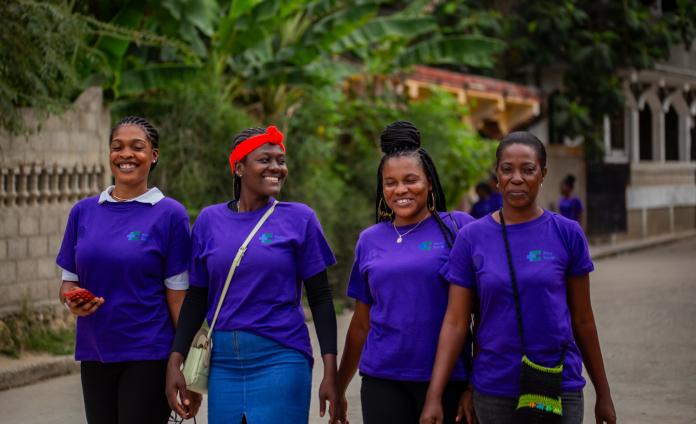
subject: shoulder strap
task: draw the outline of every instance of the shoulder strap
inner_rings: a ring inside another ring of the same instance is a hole
[[[499,211],[499,215],[505,247],[506,253],[513,289],[513,295],[515,303],[515,307],[517,322],[521,343],[521,352],[523,356],[526,354],[524,332],[522,318],[520,296],[516,278],[516,275],[513,262],[506,229],[505,221],[503,215],[502,207]],[[563,364],[565,357],[568,343],[565,343],[562,348],[560,363]]]
[[[272,213],[279,202],[276,199],[271,206],[258,221],[239,249],[230,267],[218,304],[208,331],[208,338],[210,338],[227,292],[232,278],[236,269],[240,263],[250,242],[263,224]]]
[[[519,292],[516,279],[516,275],[509,244],[502,207],[499,211],[499,215],[505,247],[506,255],[509,268],[513,291],[513,295],[515,303],[516,319],[521,342],[521,349],[522,355],[525,355],[524,329],[523,328],[522,317]]]

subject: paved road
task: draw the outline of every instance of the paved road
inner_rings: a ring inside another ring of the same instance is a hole
[[[696,239],[686,241],[633,254],[601,260],[596,263],[597,271],[592,274],[592,298],[606,364],[620,423],[632,424],[696,424]],[[30,386],[0,393],[0,407],[2,422],[28,424],[69,424],[84,423],[79,377],[74,375],[54,379]],[[359,394],[359,382],[356,378],[349,389],[350,417],[353,423],[360,423]],[[318,407],[315,399],[321,368],[316,366],[310,424],[326,422],[318,417]],[[594,423],[593,417],[594,393],[590,385],[586,392],[585,423]],[[344,336],[351,316],[345,315],[339,318],[339,334]],[[203,412],[198,422],[203,424],[207,422]]]

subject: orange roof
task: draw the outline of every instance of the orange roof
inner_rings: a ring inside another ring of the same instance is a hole
[[[474,75],[455,72],[421,65],[416,65],[413,73],[409,75],[409,78],[419,81],[440,85],[470,90],[500,94],[504,96],[517,97],[540,102],[541,98],[540,92],[537,88],[491,78]]]

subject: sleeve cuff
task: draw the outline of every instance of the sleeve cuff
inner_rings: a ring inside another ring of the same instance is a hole
[[[61,269],[62,276],[62,280],[65,281],[79,282],[79,278],[77,274],[71,272],[59,266],[59,269]]]
[[[189,287],[189,281],[188,270],[181,273],[171,277],[165,279],[165,285],[168,289],[175,290],[187,290]]]
[[[367,305],[372,305],[373,301],[363,294],[353,290],[348,289],[346,295],[349,297],[359,301]]]

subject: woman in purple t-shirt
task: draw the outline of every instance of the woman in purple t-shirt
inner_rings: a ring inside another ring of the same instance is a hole
[[[514,132],[503,138],[496,152],[496,170],[503,199],[502,209],[464,228],[458,235],[448,261],[440,272],[451,284],[448,308],[441,330],[433,377],[420,423],[442,423],[441,394],[463,342],[475,296],[480,301],[480,316],[477,326],[472,381],[475,413],[480,424],[511,423],[518,404],[522,348],[531,361],[546,367],[554,367],[564,357],[561,384],[562,413],[561,422],[565,424],[581,424],[583,420],[583,388],[582,365],[583,361],[597,393],[595,412],[597,422],[616,423],[616,418],[604,367],[590,300],[589,287],[589,273],[593,268],[584,234],[577,223],[537,207],[536,199],[546,172],[546,153],[543,144],[529,132]],[[501,211],[506,225],[510,256],[519,290],[523,341],[519,330],[510,269],[501,226]]]
[[[447,304],[448,284],[438,273],[448,255],[458,229],[474,220],[464,212],[447,212],[444,194],[432,159],[420,145],[420,133],[410,122],[398,121],[387,126],[380,137],[384,155],[378,169],[376,223],[362,232],[355,248],[355,258],[347,293],[356,300],[356,306],[347,335],[339,372],[339,386],[344,404],[346,389],[358,368],[362,377],[361,398],[364,423],[371,424],[416,422],[420,414],[431,373],[439,331]],[[459,398],[466,387],[468,359],[465,354],[459,357],[451,381],[447,386],[443,399],[447,422],[454,422]]]
[[[559,200],[559,213],[566,218],[576,221],[582,225],[582,217],[583,207],[582,202],[578,196],[573,195],[574,184],[576,179],[574,175],[568,174],[561,183],[560,188],[561,197]]]
[[[306,290],[319,341],[324,367],[324,377],[319,389],[320,415],[324,416],[326,401],[330,402],[331,420],[337,415],[336,358],[336,318],[326,270],[335,260],[314,211],[302,203],[279,202],[251,241],[232,278],[214,328],[208,391],[208,418],[210,423],[267,423],[279,421],[290,424],[307,424],[309,412],[313,361],[311,345],[302,304],[302,282]],[[205,318],[211,322],[232,262],[238,250],[259,220],[274,203],[288,174],[283,136],[275,127],[246,129],[235,138],[230,159],[233,175],[234,200],[206,207],[202,210],[192,229],[192,258],[190,272],[191,287],[186,295],[167,372],[167,395],[171,406],[182,416],[191,417],[190,403],[195,403],[186,392],[180,367],[196,332]]]
[[[157,188],[147,189],[148,176],[159,160],[159,134],[151,124],[139,117],[126,117],[112,129],[109,141],[109,161],[115,184],[96,196],[81,200],[71,210],[60,250],[56,262],[63,271],[60,298],[78,318],[75,357],[81,364],[81,378],[87,423],[167,423],[170,411],[164,392],[166,364],[174,334],[174,328],[188,285],[188,262],[190,254],[189,220],[184,207],[173,199],[165,197]],[[66,300],[65,294],[79,286],[92,292],[99,297],[87,302]]]

